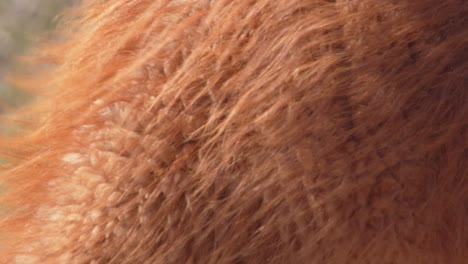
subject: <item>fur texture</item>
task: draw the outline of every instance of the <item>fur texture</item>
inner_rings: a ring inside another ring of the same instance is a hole
[[[16,79],[24,87],[34,87],[39,100],[16,115],[30,121],[20,136],[3,136],[0,143],[11,165],[1,176],[8,191],[2,195],[3,218],[0,229],[2,239],[0,261],[7,263],[418,263],[466,263],[468,256],[468,141],[466,137],[468,125],[468,1],[462,0],[196,0],[176,1],[152,0],[89,0],[69,11],[57,36],[39,50],[38,68],[32,77]]]

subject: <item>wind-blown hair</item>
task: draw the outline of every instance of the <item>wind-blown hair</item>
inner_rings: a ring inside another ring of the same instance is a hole
[[[15,118],[26,120],[20,135],[0,138],[3,156],[10,161],[0,180],[9,188],[1,196],[2,209],[0,260],[8,263],[220,263],[465,263],[468,258],[468,137],[468,1],[462,0],[197,0],[88,0],[69,10],[55,36],[37,50],[32,76],[17,78],[16,83],[38,95],[36,102],[17,113]]]

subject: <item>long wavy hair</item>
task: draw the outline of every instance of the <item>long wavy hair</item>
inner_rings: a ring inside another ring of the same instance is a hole
[[[16,84],[36,95],[36,101],[12,114],[17,121],[17,133],[0,137],[1,156],[8,161],[0,178],[5,189],[1,196],[0,262],[15,263],[410,263],[467,263],[468,252],[468,1],[462,0],[183,0],[86,0],[66,12],[56,33],[37,49],[28,73],[13,78]]]

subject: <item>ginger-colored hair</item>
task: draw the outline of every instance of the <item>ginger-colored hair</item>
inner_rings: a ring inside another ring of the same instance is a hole
[[[10,162],[0,178],[7,191],[1,194],[0,263],[23,263],[437,263],[463,264],[468,258],[468,78],[468,1],[462,0],[172,0],[86,0],[67,12],[58,33],[38,49],[31,76],[16,78],[17,83],[37,95],[36,102],[15,114],[24,120],[21,135],[0,137],[3,156]]]

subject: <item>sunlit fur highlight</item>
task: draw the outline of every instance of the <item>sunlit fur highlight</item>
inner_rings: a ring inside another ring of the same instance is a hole
[[[24,119],[21,136],[4,135],[0,140],[3,155],[11,164],[0,176],[7,190],[2,195],[0,261],[4,263],[415,263],[466,263],[468,256],[468,141],[466,137],[468,122],[468,1],[462,0],[235,0],[164,1],[160,0],[89,0],[68,11],[57,34],[38,50],[33,76],[14,80],[38,96],[36,102],[17,113],[15,119]]]

